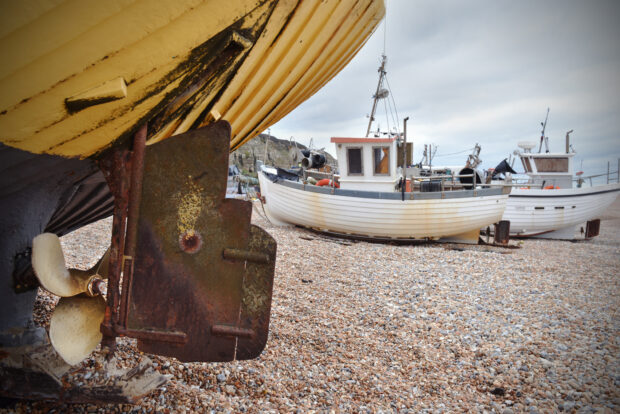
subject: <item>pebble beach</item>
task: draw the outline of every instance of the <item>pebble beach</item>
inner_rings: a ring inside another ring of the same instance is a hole
[[[166,384],[144,398],[139,405],[75,405],[46,402],[18,402],[7,412],[130,412],[170,413],[187,412],[262,413],[267,412],[472,413],[620,413],[620,199],[604,215],[599,236],[589,241],[511,240],[511,248],[477,245],[415,243],[401,245],[341,239],[294,227],[277,227],[266,221],[255,207],[252,221],[269,232],[278,241],[278,247],[269,340],[259,359],[226,363],[180,363],[172,358],[149,355],[157,371],[170,376]],[[109,244],[111,219],[106,219],[61,238],[69,267],[87,268],[93,265]],[[117,355],[121,364],[130,368],[143,358],[132,339],[120,338]],[[40,289],[34,319],[46,327],[56,298]]]

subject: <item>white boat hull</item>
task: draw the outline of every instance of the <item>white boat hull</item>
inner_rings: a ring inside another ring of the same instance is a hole
[[[534,236],[550,238],[572,239],[577,225],[599,217],[613,203],[620,192],[620,184],[609,184],[595,187],[547,190],[514,188],[509,197],[503,220],[510,220],[510,236]]]
[[[269,219],[275,224],[293,224],[320,230],[373,238],[430,239],[450,238],[475,232],[475,238],[477,242],[478,230],[500,220],[509,196],[500,189],[460,191],[440,193],[413,193],[406,193],[404,202],[400,193],[376,193],[334,189],[334,195],[331,188],[319,187],[308,185],[304,188],[302,184],[285,181],[273,182],[262,173],[259,176],[261,194],[265,200],[265,211]]]

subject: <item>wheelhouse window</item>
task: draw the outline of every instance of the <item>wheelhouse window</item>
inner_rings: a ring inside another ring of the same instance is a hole
[[[388,146],[383,146],[381,147],[373,147],[373,171],[374,175],[390,175],[389,167],[390,149]]]
[[[535,158],[536,169],[539,173],[544,172],[557,173],[561,173],[568,172],[568,158]]]
[[[347,148],[347,159],[348,175],[363,175],[362,160],[362,148],[357,148]]]
[[[532,171],[529,158],[522,157],[521,160],[523,164],[525,172],[528,173],[532,172]]]

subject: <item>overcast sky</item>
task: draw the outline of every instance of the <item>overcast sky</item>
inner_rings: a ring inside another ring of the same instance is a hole
[[[573,128],[572,143],[577,152],[575,168],[589,174],[606,172],[608,160],[615,171],[620,157],[620,1],[582,0],[507,1],[387,0],[387,28],[384,21],[350,64],[320,91],[277,124],[271,127],[271,134],[284,140],[292,137],[306,145],[312,136],[317,147],[336,152],[329,140],[332,136],[364,137],[378,77],[377,71],[384,48],[388,57],[387,77],[400,119],[409,115],[408,138],[414,140],[414,159],[419,161],[425,143],[439,146],[434,164],[463,164],[467,154],[446,155],[472,148],[476,142],[481,144],[482,168],[493,167],[517,148],[517,142],[527,140],[538,143],[546,111],[550,108],[546,132],[552,151],[563,151],[565,132]],[[382,128],[388,127],[384,110],[380,109],[377,116]]]

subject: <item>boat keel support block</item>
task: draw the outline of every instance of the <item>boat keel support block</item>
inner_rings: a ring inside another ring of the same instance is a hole
[[[499,222],[494,224],[494,244],[501,245],[503,246],[508,245],[510,238],[510,221],[506,220],[500,220]]]
[[[596,219],[588,221],[587,220],[586,226],[585,239],[589,239],[598,236],[600,231],[600,219]]]

